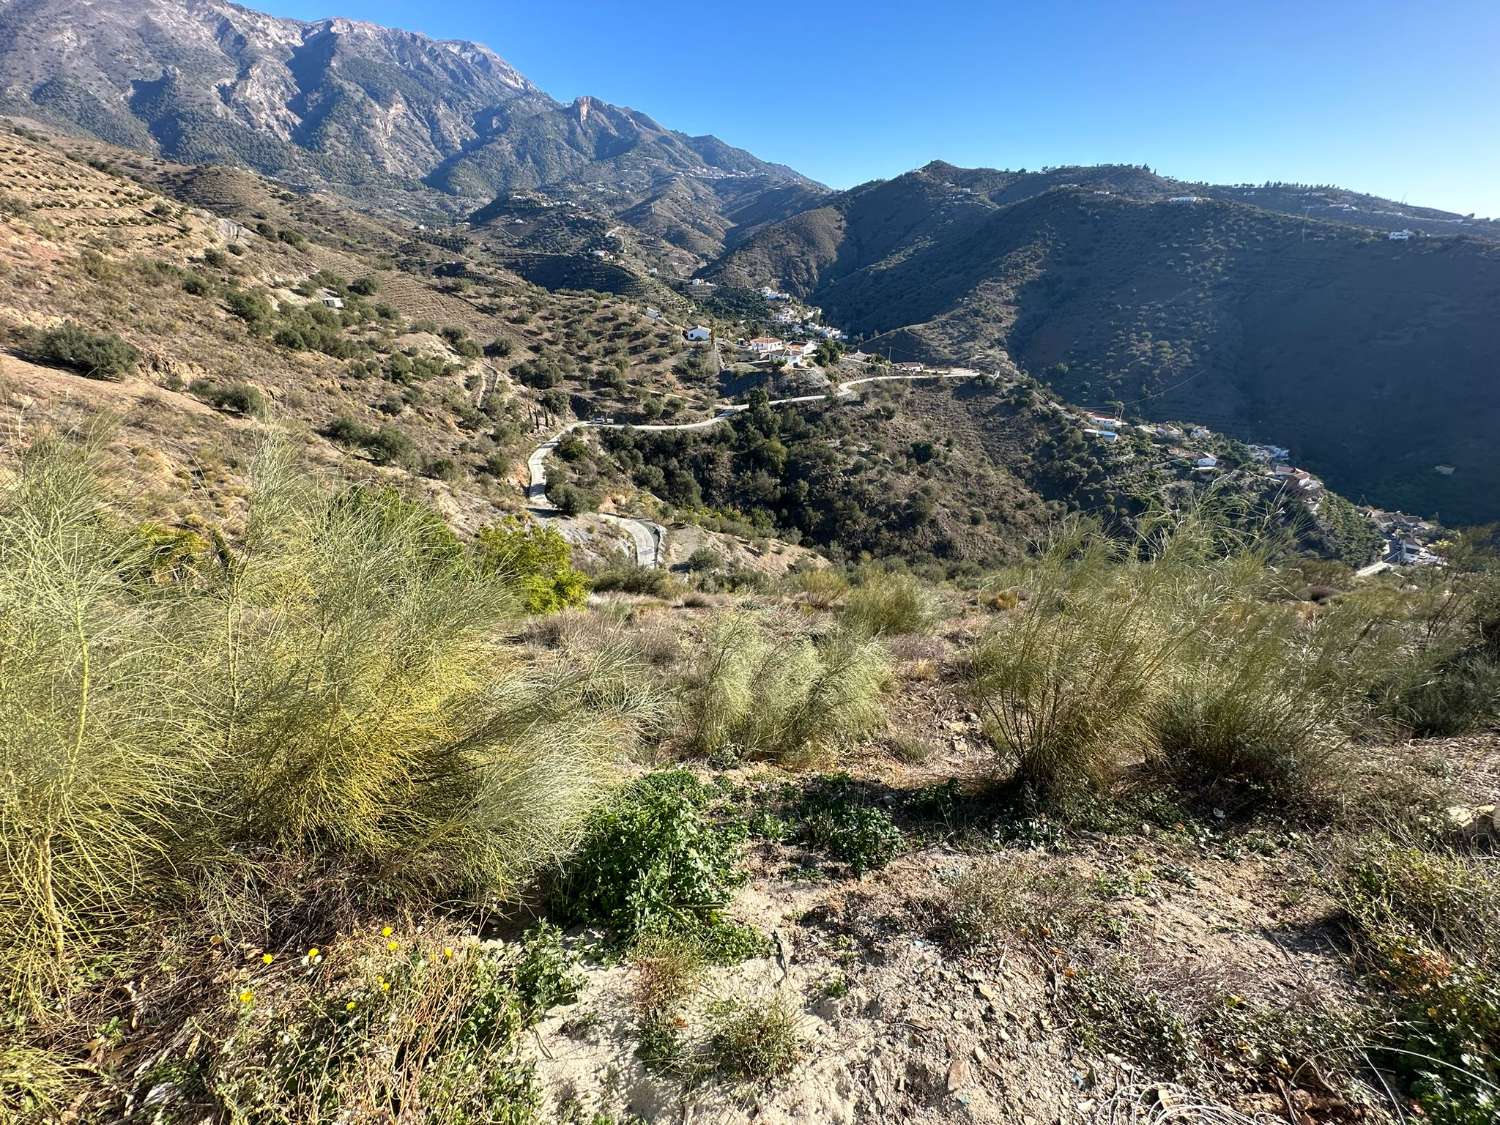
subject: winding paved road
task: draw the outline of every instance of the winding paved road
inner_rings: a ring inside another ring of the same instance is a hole
[[[572,422],[535,448],[528,458],[529,481],[526,494],[530,510],[540,518],[555,519],[566,518],[546,496],[546,460],[568,433],[583,428],[653,431],[686,431],[707,429],[749,409],[749,404],[725,404],[710,418],[684,423],[620,423],[583,420]],[[875,382],[967,379],[980,376],[982,372],[959,368],[945,371],[895,375],[867,376],[840,384],[830,392],[768,400],[771,406],[808,403],[849,397],[854,387]],[[631,538],[638,566],[660,567],[665,528],[651,521],[599,512],[598,517],[620,527]]]

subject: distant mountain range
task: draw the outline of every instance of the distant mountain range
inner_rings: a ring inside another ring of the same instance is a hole
[[[469,42],[444,41],[343,18],[306,23],[264,15],[220,0],[0,0],[0,110],[87,132],[109,142],[189,163],[235,163],[291,183],[333,190],[360,201],[412,212],[467,213],[499,196],[527,190],[584,201],[603,211],[636,210],[643,225],[667,243],[716,252],[739,213],[783,217],[826,190],[790,169],[759,159],[712,136],[688,136],[668,129],[641,113],[585,96],[565,105],[550,98],[492,50]]]
[[[824,309],[829,320],[892,358],[971,363],[1012,361],[1079,403],[1162,419],[1193,419],[1240,436],[1283,443],[1345,494],[1463,522],[1500,518],[1500,458],[1493,455],[1500,410],[1500,224],[1320,185],[1193,185],[1129,164],[1008,171],[933,164],[840,193],[711,136],[692,137],[590,96],[559,104],[488,48],[339,19],[304,22],[267,16],[218,0],[0,0],[0,109],[178,162],[241,165],[299,187],[331,191],[359,204],[437,223],[465,219],[503,264],[548,287],[632,289],[634,278],[696,275],[728,287],[778,286]]]

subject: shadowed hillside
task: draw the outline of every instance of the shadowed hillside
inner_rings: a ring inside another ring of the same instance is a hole
[[[1472,522],[1495,518],[1500,462],[1490,455],[1490,436],[1500,419],[1500,392],[1491,376],[1500,346],[1494,311],[1500,303],[1500,248],[1475,238],[1416,238],[1403,242],[1344,223],[1317,222],[1212,198],[1172,203],[1141,170],[1099,169],[1092,186],[1056,186],[1025,196],[1012,175],[931,166],[895,180],[867,185],[753,235],[709,274],[736,286],[776,281],[826,310],[829,318],[893,357],[967,363],[1006,355],[1074,400],[1102,406],[1114,401],[1147,418],[1190,417],[1235,434],[1283,443],[1350,495]]]

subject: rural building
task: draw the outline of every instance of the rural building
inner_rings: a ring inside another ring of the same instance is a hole
[[[694,341],[705,341],[710,339],[712,335],[712,331],[708,326],[698,325],[688,329],[685,333],[686,339]]]
[[[749,340],[746,345],[746,349],[758,356],[768,356],[778,354],[785,350],[785,344],[781,340],[771,337],[757,337]]]

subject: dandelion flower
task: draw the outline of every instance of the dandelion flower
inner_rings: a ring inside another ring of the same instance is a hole
[[[382,992],[388,992],[391,986],[389,981],[383,979],[378,983]]]
[[[382,936],[387,938],[391,937],[393,933],[393,928],[388,925],[382,928],[381,933]]]
[[[387,941],[387,950],[394,952],[399,948],[399,944],[396,940]]]
[[[274,959],[274,954],[267,952],[262,955],[261,960],[264,965],[269,965],[273,963]]]
[[[252,1003],[254,999],[253,991],[246,989],[239,994],[239,1002],[243,1005],[248,1005]]]
[[[451,947],[445,947],[443,951],[443,955],[445,959],[452,959],[455,955],[455,950]]]
[[[321,955],[320,951],[317,947],[313,947],[308,950],[307,956],[311,959],[318,959]]]
[[[347,1011],[351,1011],[355,1010],[357,1006],[357,1002],[353,1000],[349,1000],[345,1006]]]

